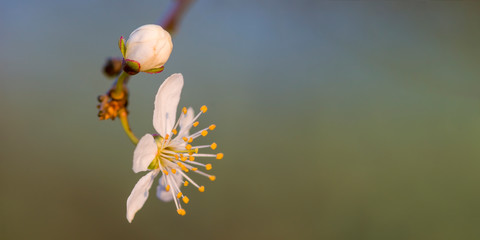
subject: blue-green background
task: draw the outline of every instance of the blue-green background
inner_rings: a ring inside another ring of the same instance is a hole
[[[226,158],[214,164],[215,183],[197,177],[207,188],[205,194],[188,188],[184,191],[190,198],[185,217],[176,214],[174,204],[159,201],[153,194],[131,224],[125,219],[125,201],[140,175],[131,171],[133,146],[122,131],[119,121],[98,121],[95,97],[107,90],[111,82],[100,73],[106,56],[120,56],[116,41],[141,25],[155,22],[165,14],[169,1],[48,1],[1,1],[0,14],[0,239],[480,239],[480,3],[464,1],[196,1],[186,14],[174,39],[174,50],[164,73],[153,75],[140,74],[130,81],[130,118],[133,130],[139,136],[154,130],[151,123],[154,96],[162,81],[172,73],[182,72],[186,79],[180,105],[198,108],[205,103],[210,108],[202,124],[216,123],[218,128],[207,139],[216,142]]]

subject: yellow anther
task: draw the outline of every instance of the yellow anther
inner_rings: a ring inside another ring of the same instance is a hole
[[[192,124],[194,126],[192,127],[197,127],[199,124],[199,122],[197,121]]]
[[[193,138],[191,136],[188,141],[188,143],[189,143],[193,142]]]
[[[212,164],[206,164],[205,168],[206,166],[206,170],[211,170],[212,168]]]
[[[173,174],[176,174],[176,169],[172,168],[171,171]]]
[[[189,150],[193,147],[189,144],[188,144],[184,147],[188,150]]]
[[[192,150],[188,152],[189,155],[193,155],[194,150]]]
[[[209,128],[210,130],[214,130],[216,127],[216,125],[214,124],[210,125]]]
[[[163,170],[163,173],[166,175],[168,175],[168,171],[167,170]]]
[[[189,200],[190,199],[186,196],[185,195],[182,199],[185,204],[188,204]]]
[[[187,181],[185,181],[184,184],[185,187],[188,186],[189,182]]]
[[[223,158],[224,154],[222,153],[218,153],[216,157],[216,159],[220,160],[221,159]]]
[[[214,150],[217,148],[217,144],[215,142],[211,144],[211,149]]]
[[[169,136],[169,134],[166,134],[165,139],[166,140],[168,140]]]
[[[188,138],[186,137],[181,138],[186,142],[188,141]]]
[[[195,157],[194,156],[190,156],[189,159],[190,161],[194,161],[195,159]]]
[[[196,148],[195,151],[195,153],[198,153],[198,148]]]
[[[173,129],[172,132],[175,136],[177,134],[177,130],[175,129]]]
[[[204,114],[207,110],[208,109],[207,106],[203,105],[200,109]]]
[[[186,213],[187,212],[183,209],[177,209],[177,213],[182,216],[184,216]]]
[[[179,155],[178,154],[174,154],[176,155],[174,156],[176,160],[179,160]]]
[[[206,136],[208,133],[208,131],[207,130],[203,130],[201,133],[202,136]]]
[[[182,195],[182,194],[183,193],[179,192],[176,197],[177,197],[178,200]]]
[[[170,185],[167,185],[165,189],[167,192],[170,190]]]
[[[197,171],[199,169],[195,167],[194,168],[193,166],[192,171]]]
[[[188,172],[190,171],[184,166],[182,167],[181,167],[183,171],[187,173]]]
[[[185,107],[183,107],[182,111],[185,115],[187,112],[187,108]]]
[[[205,191],[205,187],[203,186],[202,186],[197,189],[201,192],[204,192]]]
[[[216,177],[212,175],[213,176],[209,176],[209,178],[211,181],[215,181]]]
[[[182,161],[186,161],[187,159],[187,157],[186,156],[182,156],[181,159]]]

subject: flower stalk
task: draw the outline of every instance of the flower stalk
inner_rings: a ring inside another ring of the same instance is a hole
[[[114,99],[122,99],[124,96],[124,87],[126,87],[126,79],[127,79],[129,75],[126,72],[122,71],[122,73],[121,73],[113,84],[112,88],[111,97]]]
[[[138,139],[131,130],[128,120],[128,113],[126,109],[122,109],[121,111],[120,109],[119,117],[123,128],[125,132],[134,145],[138,145],[137,144],[139,140]]]

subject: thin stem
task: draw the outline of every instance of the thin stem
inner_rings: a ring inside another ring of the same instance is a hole
[[[128,115],[126,109],[121,109],[119,113],[119,117],[121,121],[122,126],[127,135],[133,143],[135,145],[137,145],[138,141],[139,141],[137,137],[133,134],[129,125],[128,119]]]
[[[116,99],[120,99],[124,97],[124,93],[125,94],[123,89],[125,80],[128,78],[129,74],[125,73],[127,72],[122,71],[122,72],[113,84],[115,85],[111,87],[113,91],[111,93],[112,98]]]

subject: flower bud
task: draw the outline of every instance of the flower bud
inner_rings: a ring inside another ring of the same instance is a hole
[[[156,73],[163,71],[163,66],[167,61],[171,53],[173,46],[170,34],[160,26],[152,24],[144,25],[138,28],[131,33],[123,49],[122,48],[123,39],[120,39],[120,48],[124,56],[126,63],[127,63],[124,70],[128,73],[133,75],[139,72]]]

